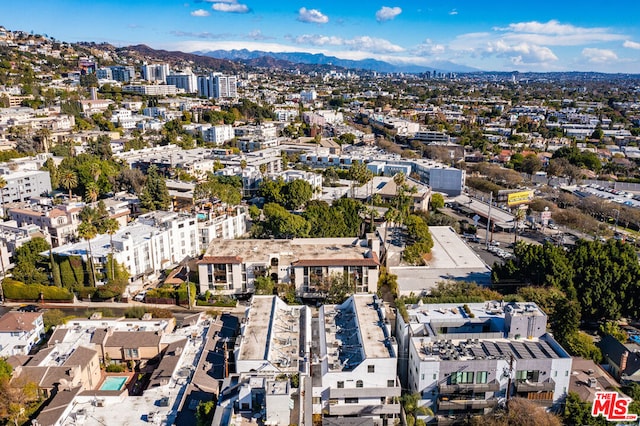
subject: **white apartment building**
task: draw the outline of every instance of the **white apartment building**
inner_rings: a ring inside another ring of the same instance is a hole
[[[143,115],[146,116],[154,118],[165,118],[167,113],[167,109],[164,107],[147,107],[143,109]]]
[[[0,172],[8,184],[2,190],[2,196],[4,203],[24,202],[29,200],[33,197],[37,197],[43,194],[47,194],[51,192],[51,185],[50,176],[47,171],[32,170],[28,170],[12,172],[8,169],[0,168]]]
[[[214,143],[217,145],[221,145],[226,142],[234,138],[235,136],[233,127],[230,125],[215,125],[208,127],[202,126],[201,130],[203,138],[205,142]]]
[[[118,127],[125,129],[132,129],[136,127],[136,121],[133,116],[131,110],[127,109],[120,109],[113,111],[112,116],[110,120],[113,123]]]
[[[215,98],[237,98],[237,86],[238,82],[236,76],[227,76],[219,74],[214,76],[214,94],[213,92]]]
[[[407,306],[407,316],[397,315],[396,336],[400,347],[399,356],[402,361],[399,373],[404,387],[422,395],[422,404],[430,407],[440,421],[450,421],[452,417],[460,419],[471,413],[483,413],[497,406],[500,400],[509,396],[524,398],[544,407],[556,406],[566,396],[571,373],[572,359],[567,353],[546,331],[547,317],[535,303],[526,302],[522,303],[487,302],[464,304],[419,304]]]
[[[131,276],[130,281],[134,282],[138,280],[155,279],[161,271],[179,263],[187,257],[196,257],[199,253],[197,220],[195,216],[169,212],[157,211],[139,216],[137,220],[120,229],[113,237],[113,248],[111,244],[111,235],[100,235],[90,241],[93,260],[98,267],[105,267],[108,256],[113,252],[115,259],[126,267]],[[85,262],[90,250],[85,240],[55,248],[53,252],[60,256],[81,256]]]
[[[51,238],[47,231],[34,224],[26,224],[22,226],[18,226],[17,222],[13,220],[9,220],[0,222],[0,263],[1,271],[3,275],[10,266],[10,257],[14,254],[15,250],[23,245],[35,237],[39,237],[44,238],[47,242],[51,244]]]
[[[247,225],[248,217],[245,207],[238,206],[232,211],[217,212],[212,210],[197,212],[199,245],[201,248],[208,247],[213,240],[220,239],[234,239],[243,236],[247,231]]]
[[[237,98],[237,90],[238,80],[236,76],[226,76],[220,73],[212,73],[207,76],[198,76],[196,84],[198,95],[202,97],[219,99],[220,98]]]
[[[321,414],[327,418],[354,417],[366,417],[371,419],[374,425],[384,425],[393,424],[400,416],[400,397],[402,389],[397,377],[398,349],[395,340],[391,335],[392,327],[388,315],[388,309],[377,296],[360,294],[352,296],[340,305],[325,305],[320,307],[317,318],[312,319],[311,349],[312,403],[314,414]]]
[[[308,353],[308,340],[311,333],[311,317],[310,308],[304,305],[290,306],[276,296],[254,296],[249,307],[246,312],[234,350],[236,362],[236,372],[241,373],[248,373],[254,370],[262,374],[275,373],[303,373],[308,372],[308,361],[299,355]]]
[[[195,76],[190,70],[183,73],[175,74],[170,74],[166,76],[166,83],[169,85],[173,85],[179,89],[183,89],[187,93],[194,93],[198,91],[198,82],[196,74]]]
[[[300,100],[307,103],[315,101],[317,98],[317,93],[315,90],[311,89],[312,90],[304,90],[300,92]]]
[[[0,357],[8,357],[14,355],[28,355],[35,344],[39,342],[45,333],[42,313],[32,312],[9,311],[0,317]]]
[[[169,74],[170,70],[168,64],[146,64],[141,67],[141,76],[143,80],[151,82],[156,82],[167,83],[166,79]]]

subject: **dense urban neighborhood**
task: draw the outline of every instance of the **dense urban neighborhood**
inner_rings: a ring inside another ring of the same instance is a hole
[[[51,426],[151,424],[161,425],[607,425],[611,419],[601,396],[626,403],[622,424],[640,412],[640,75],[585,73],[453,72],[389,73],[264,58],[239,61],[133,46],[64,42],[42,34],[0,28],[0,424]]]

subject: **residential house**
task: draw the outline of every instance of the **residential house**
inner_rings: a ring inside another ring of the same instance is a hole
[[[41,339],[44,334],[44,325],[42,313],[36,312],[29,312],[9,311],[0,317],[0,356],[21,355],[28,355],[31,350]]]
[[[640,382],[640,345],[634,341],[623,343],[619,341],[610,335],[605,335],[601,340],[599,344],[606,363],[609,364],[611,373],[619,381],[624,384],[630,382]]]

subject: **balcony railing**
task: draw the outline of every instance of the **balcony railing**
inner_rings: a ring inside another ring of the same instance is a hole
[[[517,392],[527,392],[550,391],[555,391],[555,382],[551,379],[546,380],[548,381],[542,382],[537,382],[519,381],[515,384]]]
[[[329,411],[330,415],[340,415],[363,416],[368,416],[373,415],[377,416],[382,415],[400,415],[401,404],[366,405],[364,404],[337,404],[329,406]]]
[[[438,410],[449,410],[458,411],[456,410],[465,411],[497,407],[498,403],[497,397],[484,400],[442,400],[438,401]]]
[[[496,380],[490,381],[492,382],[481,384],[472,383],[466,384],[461,383],[455,384],[443,384],[439,385],[439,392],[442,394],[449,394],[463,392],[495,392],[500,390],[500,383]]]

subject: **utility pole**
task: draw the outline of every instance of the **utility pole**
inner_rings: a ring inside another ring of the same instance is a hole
[[[228,338],[225,338],[224,341],[224,354],[223,352],[224,360],[224,376],[225,378],[228,377],[228,351],[227,346]]]
[[[485,243],[488,248],[489,245],[489,236],[491,221],[491,216],[492,200],[492,196],[493,194],[491,190],[490,192],[489,207],[488,211],[488,215],[487,222]]]
[[[512,376],[513,369],[514,357],[513,353],[509,353],[509,373],[507,386],[506,393],[506,405],[507,411],[509,407],[508,407],[510,399],[511,394]]]
[[[189,266],[187,264],[186,269],[186,281],[188,300],[188,309],[191,310],[191,295],[189,278],[190,270]]]

